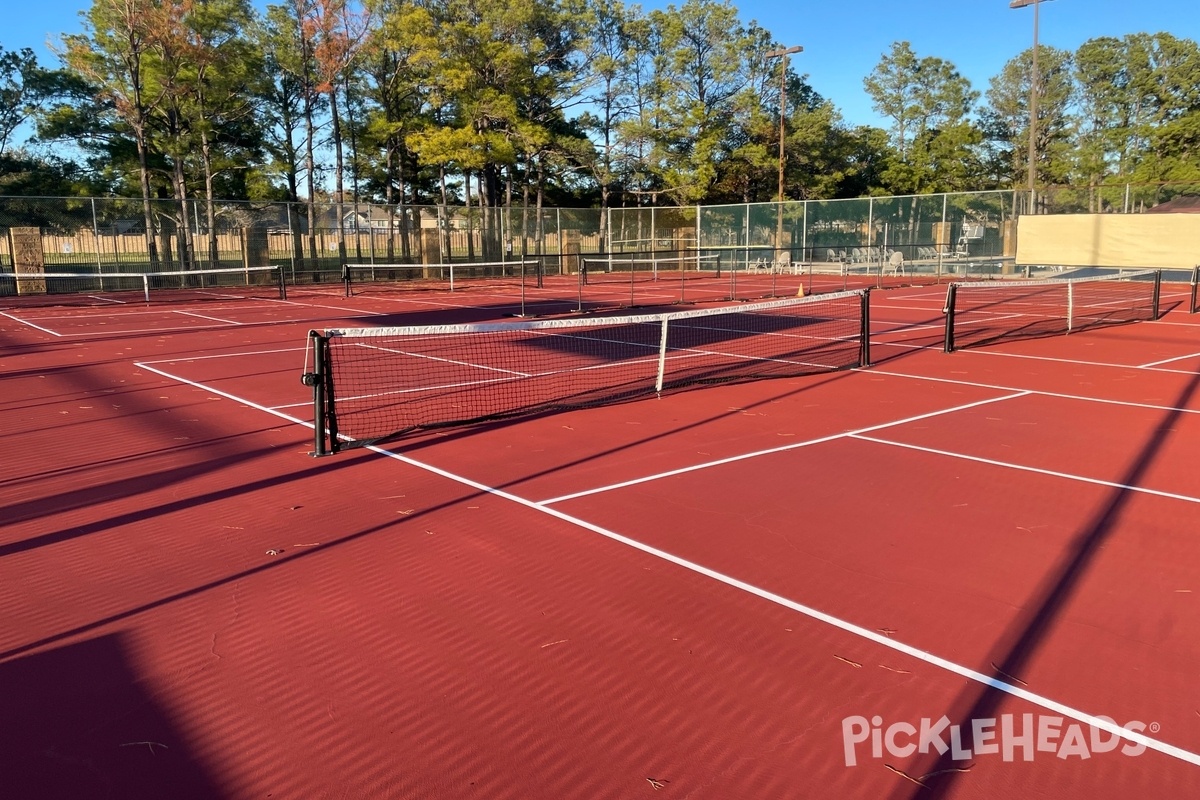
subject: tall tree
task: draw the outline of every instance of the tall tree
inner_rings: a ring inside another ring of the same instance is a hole
[[[1078,96],[1077,169],[1089,186],[1089,210],[1100,211],[1097,187],[1109,175],[1124,176],[1132,166],[1132,125],[1134,117],[1133,96],[1126,43],[1113,37],[1101,37],[1084,43],[1075,53],[1074,64]]]
[[[1039,182],[1064,183],[1072,171],[1075,122],[1071,113],[1075,89],[1072,77],[1072,55],[1068,52],[1039,44],[1037,95],[1037,125],[1035,147],[1037,154],[1036,174]],[[1032,65],[1031,49],[1006,62],[999,74],[991,79],[986,96],[987,104],[981,114],[982,124],[995,161],[1000,167],[999,179],[1011,185],[1019,185],[1027,171],[1029,105]]]
[[[650,18],[661,42],[660,79],[665,86],[657,128],[658,139],[670,157],[659,169],[664,190],[678,203],[695,202],[706,196],[717,178],[725,139],[733,127],[738,109],[737,100],[750,83],[752,74],[749,55],[757,52],[763,43],[756,25],[751,30],[742,24],[733,5],[715,0],[688,0],[681,8],[670,4],[665,11],[651,11]]]
[[[622,95],[622,77],[629,70],[633,56],[633,41],[629,28],[633,16],[619,0],[591,0],[587,12],[587,32],[583,46],[586,59],[586,98],[592,109],[581,116],[581,125],[594,139],[595,148],[585,154],[590,172],[600,191],[601,225],[601,242],[606,240],[607,209],[618,178],[616,151],[619,122],[629,116],[630,105]]]
[[[83,15],[85,33],[64,36],[65,58],[68,65],[94,87],[100,100],[107,102],[129,129],[135,144],[148,254],[152,267],[157,266],[159,260],[155,235],[156,227],[151,202],[150,160],[150,116],[162,101],[162,95],[147,85],[147,64],[153,40],[147,22],[154,0],[94,0],[91,9]]]
[[[1195,41],[1160,32],[1154,35],[1138,34],[1127,37],[1133,102],[1138,111],[1135,137],[1140,145],[1141,155],[1133,172],[1138,181],[1196,180],[1200,122],[1200,49]]]
[[[899,156],[889,171],[888,182],[897,193],[916,193],[964,188],[979,177],[974,150],[983,137],[968,118],[979,95],[951,63],[937,57],[918,57],[908,42],[896,42],[863,83],[878,112],[892,121],[892,144]]]
[[[34,53],[28,47],[15,51],[6,51],[0,46],[0,158],[4,155],[12,136],[29,118],[46,92],[45,71],[39,67]]]
[[[297,98],[303,129],[303,141],[301,147],[305,185],[306,228],[309,260],[315,265],[317,261],[317,169],[316,154],[318,133],[325,95],[319,89],[320,85],[315,58],[316,43],[306,22],[315,11],[314,0],[284,0],[283,4],[268,6],[264,33],[272,63],[277,64],[282,72],[280,82],[271,94],[288,103]],[[291,127],[287,127],[284,134],[286,149],[291,147]],[[288,75],[287,84],[283,82],[282,75]],[[302,266],[304,260],[297,255]]]
[[[216,264],[219,260],[216,232],[216,207],[215,182],[220,172],[243,169],[242,165],[257,155],[260,134],[250,118],[256,110],[253,97],[263,93],[262,54],[243,33],[251,24],[253,17],[248,0],[201,0],[192,9],[186,20],[184,50],[190,64],[185,76],[193,141],[197,142],[204,189],[209,263]]]
[[[365,11],[353,6],[350,0],[313,0],[308,13],[300,22],[305,36],[313,45],[313,61],[317,80],[315,88],[326,95],[330,109],[332,142],[335,156],[334,178],[339,260],[344,264],[346,260],[345,229],[344,147],[338,93],[345,84],[346,73],[365,41],[370,30],[369,17]]]

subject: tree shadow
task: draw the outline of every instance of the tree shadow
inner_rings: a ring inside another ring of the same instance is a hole
[[[146,682],[138,675],[135,657],[121,635],[111,634],[0,662],[0,720],[0,751],[4,752],[4,797],[49,800],[91,797],[216,800],[226,795],[198,759],[191,754],[186,735],[148,690]]]
[[[990,670],[978,670],[1008,685],[1019,680],[1030,660],[1044,644],[1064,608],[1086,576],[1094,558],[1117,529],[1126,506],[1139,494],[1127,488],[1113,488],[1108,498],[1082,526],[1059,565],[1048,574],[1024,607],[1030,610],[1016,617],[999,639],[996,650],[1005,654],[992,663]],[[943,755],[932,754],[916,759],[915,774],[923,784],[912,790],[910,784],[901,784],[891,796],[896,799],[924,800],[951,796],[963,773],[957,769],[963,763],[953,761],[953,749]],[[1195,396],[1200,383],[1200,373],[1188,381],[1137,455],[1133,457],[1127,470],[1116,482],[1121,487],[1136,486],[1154,462],[1176,423]],[[967,710],[954,715],[965,739],[963,747],[974,750],[970,737],[971,721],[996,717],[995,710],[1010,697],[1009,693],[971,683],[949,708]]]

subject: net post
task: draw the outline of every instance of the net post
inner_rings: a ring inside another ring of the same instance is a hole
[[[583,313],[583,288],[586,281],[586,262],[581,258],[579,264],[579,272],[577,278],[577,306],[576,313]],[[560,254],[560,271],[563,267]]]
[[[631,260],[630,263],[630,307],[636,306],[636,298],[635,294],[636,290],[635,277],[636,272],[635,271],[636,266],[635,262]],[[610,255],[610,271],[611,269],[611,253]]]
[[[1154,276],[1153,294],[1152,303],[1152,320],[1158,320],[1160,313],[1161,283],[1162,274],[1162,270],[1156,270]]]
[[[348,298],[352,296],[351,272],[348,264],[343,264],[341,268],[341,276],[344,287],[344,296]]]
[[[869,287],[863,291],[860,302],[861,304],[860,354],[859,367],[870,367],[870,297],[871,291]]]
[[[142,274],[142,278],[144,293],[144,298],[146,303],[150,303],[150,297],[149,276],[146,274]]]
[[[279,296],[281,300],[287,300],[286,277],[283,265],[278,265],[276,268],[278,272]]]
[[[1073,332],[1074,314],[1074,283],[1067,283],[1067,333]]]
[[[680,262],[680,275],[681,279],[680,288],[680,303],[682,304],[686,302],[686,260]]]
[[[328,372],[326,340],[317,330],[310,330],[308,336],[308,350],[313,359],[313,372],[304,371],[301,382],[313,389],[313,410],[314,448],[310,455],[317,457],[328,455],[330,450],[326,445],[326,434],[325,377]]]
[[[1193,269],[1190,282],[1190,293],[1189,314],[1193,314],[1197,313],[1197,289],[1200,282],[1200,265],[1196,265]]]
[[[520,266],[520,315],[522,318],[526,316],[526,288],[525,284],[526,278],[526,262],[521,259]]]
[[[957,289],[957,284],[952,282],[948,285],[946,302],[943,311],[945,319],[944,352],[949,354],[955,350],[954,334],[955,310],[955,304]]]
[[[666,357],[668,340],[668,318],[664,316],[661,325],[659,356],[655,388],[656,394],[661,394],[664,383]]]

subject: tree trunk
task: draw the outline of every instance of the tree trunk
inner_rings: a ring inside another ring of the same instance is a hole
[[[191,268],[190,259],[191,248],[190,243],[190,232],[186,204],[186,180],[183,169],[183,158],[175,158],[173,166],[173,181],[176,210],[176,240],[180,269],[186,270]]]
[[[439,216],[443,245],[439,260],[447,264],[451,259],[451,245],[449,228],[447,175],[444,163],[439,165],[439,177],[441,196],[441,212]]]
[[[147,150],[145,138],[144,123],[140,121],[134,125],[135,142],[139,164],[139,176],[142,194],[145,233],[150,270],[157,269],[159,262],[155,237],[156,230],[151,201],[151,192]]]
[[[217,243],[214,186],[214,178],[211,159],[211,147],[206,131],[201,130],[202,157],[205,183],[206,219],[209,267],[219,267],[219,252]]]
[[[310,97],[306,97],[304,106],[305,126],[306,124],[305,147],[307,202],[307,215],[309,256],[314,273],[319,270],[316,240],[315,173],[314,141],[315,131],[313,116],[313,105]]]
[[[337,97],[336,87],[332,85],[329,91],[331,110],[332,136],[335,154],[335,193],[338,255],[339,265],[347,263],[347,252],[345,239],[344,204],[344,185],[343,174],[344,170],[343,155],[343,147]],[[357,219],[356,221],[356,239],[357,237]]]

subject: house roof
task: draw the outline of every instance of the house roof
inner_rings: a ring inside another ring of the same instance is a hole
[[[1170,200],[1148,209],[1144,213],[1200,213],[1200,197],[1192,196],[1178,196]]]

